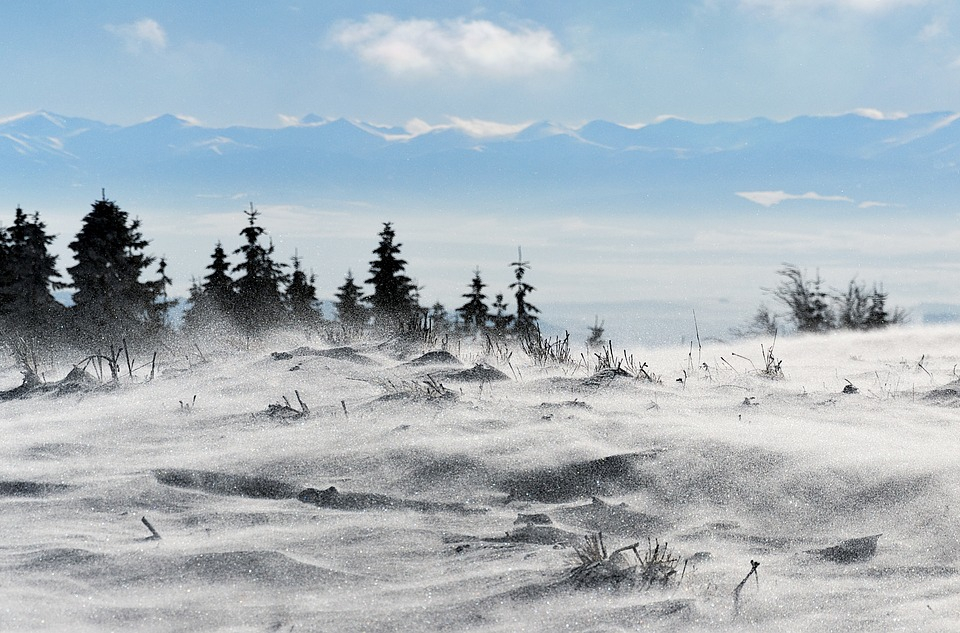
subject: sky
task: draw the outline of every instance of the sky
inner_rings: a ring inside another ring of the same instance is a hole
[[[573,126],[598,119],[639,126],[670,115],[700,122],[858,113],[876,117],[960,109],[960,3],[955,0],[599,0],[590,3],[549,0],[257,1],[7,0],[1,3],[0,119],[38,110],[129,126],[167,113],[189,118],[209,127],[291,125],[309,114],[399,126],[418,133],[439,126],[458,126],[479,137],[543,119]],[[460,242],[451,239],[451,224],[437,225],[437,209],[348,211],[324,207],[296,208],[291,217],[346,217],[353,240],[306,239],[301,222],[284,226],[286,200],[257,200],[267,229],[288,256],[296,248],[319,273],[320,295],[329,297],[348,266],[361,276],[381,222],[395,219],[412,272],[427,287],[426,298],[455,305],[474,265],[499,272],[490,280],[500,289],[510,282],[509,262],[520,243],[535,266],[541,300],[711,299],[710,312],[749,315],[785,258],[813,271],[822,265],[834,285],[852,277],[886,282],[895,302],[955,301],[955,247],[939,240],[958,225],[904,218],[899,224],[845,222],[799,225],[794,216],[734,227],[722,217],[687,227],[663,218],[659,225],[644,216],[629,226],[586,212],[546,225],[539,218],[485,218],[487,234],[511,237],[488,261],[463,246],[480,234],[472,220],[461,221]],[[127,209],[144,217],[154,253],[169,256],[179,293],[202,269],[214,240],[236,240],[236,221],[224,230],[192,231],[204,241],[185,254],[183,224],[141,207]],[[109,183],[100,183],[57,208],[44,208],[63,264],[70,258],[65,246],[80,220],[78,212]],[[797,190],[783,194],[812,208],[843,192]],[[204,217],[218,212],[209,199],[196,199],[192,211]],[[229,202],[232,220],[241,221],[245,199]],[[133,195],[122,191],[113,193],[123,207]],[[893,244],[900,258],[885,258]]]
[[[0,117],[38,109],[127,125],[167,113],[193,117],[208,126],[277,127],[311,113],[394,125],[443,124],[452,120],[514,124],[543,119],[574,125],[597,118],[637,125],[669,114],[703,122],[763,116],[781,120],[804,114],[832,114],[867,109],[890,115],[955,109],[960,99],[960,5],[952,0],[604,0],[588,3],[547,0],[349,1],[239,0],[228,3],[124,0],[7,0],[0,5],[2,23]]]

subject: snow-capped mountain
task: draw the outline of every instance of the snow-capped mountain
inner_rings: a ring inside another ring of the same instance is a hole
[[[582,200],[586,196],[610,210],[664,209],[715,210],[750,207],[755,199],[736,195],[741,192],[783,191],[798,195],[814,191],[821,198],[841,198],[871,206],[886,205],[932,211],[950,209],[960,197],[960,122],[954,113],[929,113],[884,120],[856,114],[825,117],[800,117],[782,122],[763,119],[700,124],[671,117],[643,127],[594,120],[578,128],[536,121],[512,133],[483,137],[453,125],[415,131],[310,115],[286,127],[261,129],[245,127],[207,128],[188,118],[166,115],[135,125],[121,126],[41,112],[0,119],[0,169],[9,192],[24,200],[37,193],[44,200],[73,193],[79,187],[148,190],[175,200],[212,191],[246,191],[263,198],[332,192],[374,200],[398,197],[425,202],[470,201],[481,206],[492,197],[502,200],[516,194],[527,200]]]

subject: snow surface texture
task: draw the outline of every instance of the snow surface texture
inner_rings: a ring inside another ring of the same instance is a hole
[[[407,363],[427,350],[368,344],[320,356],[321,344],[288,338],[245,351],[213,348],[167,356],[155,380],[124,377],[117,388],[58,394],[50,391],[0,403],[0,630],[95,631],[105,630],[352,631],[757,630],[945,631],[960,628],[960,462],[960,399],[956,388],[940,389],[958,378],[960,330],[931,328],[779,339],[774,351],[786,377],[777,381],[763,376],[762,340],[631,352],[660,383],[613,376],[590,380],[594,366],[537,367],[516,350],[508,366],[482,354],[482,347],[450,346],[456,360],[436,354],[433,365]],[[681,557],[684,577],[664,588],[576,588],[565,581],[578,561],[571,544],[599,530],[610,550],[654,538]],[[507,374],[507,380],[445,381],[482,361]],[[9,359],[0,374],[0,388],[11,389],[22,381]],[[70,364],[41,366],[50,382],[66,376]],[[753,561],[760,562],[756,577],[743,584]],[[145,517],[162,538],[153,538],[141,518]]]

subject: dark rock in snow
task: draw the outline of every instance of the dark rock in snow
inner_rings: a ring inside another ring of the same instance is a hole
[[[598,495],[611,496],[647,487],[653,483],[653,477],[639,469],[656,457],[659,451],[646,451],[619,455],[520,473],[512,476],[500,483],[499,487],[509,493],[512,499],[531,500],[549,503],[558,503],[593,497]]]
[[[550,410],[557,409],[576,409],[591,410],[592,408],[585,402],[576,399],[572,400],[559,402],[544,402],[540,404],[538,408]]]
[[[453,355],[446,351],[440,350],[428,352],[417,358],[405,364],[416,366],[433,365],[461,365],[462,363]]]
[[[55,384],[55,394],[62,395],[95,389],[101,386],[98,380],[82,369],[75,365],[64,379]]]
[[[549,516],[543,513],[531,514],[524,514],[520,513],[514,523],[514,525],[549,525],[553,523]]]
[[[607,503],[595,496],[591,503],[586,505],[561,508],[556,511],[556,515],[560,521],[595,532],[619,534],[633,538],[653,537],[666,527],[666,522],[661,518],[630,509],[625,503],[615,505]]]
[[[960,405],[960,378],[928,392],[923,396],[923,400],[928,403],[952,406],[956,406]]]
[[[165,469],[152,471],[159,483],[171,486],[196,490],[221,495],[274,499],[288,499],[297,497],[297,488],[288,483],[264,477],[229,474],[198,470],[180,469]]]
[[[55,493],[62,492],[70,488],[68,485],[27,481],[18,481],[0,481],[0,497],[40,497]]]
[[[446,371],[433,374],[435,378],[457,382],[492,382],[509,380],[509,377],[502,372],[491,366],[483,363],[479,363],[472,368],[458,371]]]
[[[22,398],[45,393],[52,393],[59,396],[85,391],[90,391],[104,387],[98,380],[79,367],[74,366],[63,380],[51,383],[42,383],[34,372],[25,372],[23,383],[19,386],[10,390],[0,392],[0,401]]]
[[[0,392],[0,401],[12,400],[25,397],[43,386],[38,376],[33,371],[24,371],[21,385],[5,391]]]
[[[555,545],[559,544],[571,547],[581,542],[582,537],[577,534],[551,526],[543,525],[525,525],[508,533],[501,537],[484,538],[483,541],[498,543],[522,543],[538,545]]]
[[[852,563],[866,561],[875,555],[880,534],[846,540],[834,546],[816,550],[807,550],[806,553],[817,555],[822,559],[838,563]]]
[[[463,514],[474,514],[486,512],[486,508],[472,508],[460,503],[450,503],[402,499],[374,493],[342,493],[332,486],[324,490],[319,490],[315,488],[306,488],[296,496],[301,502],[313,504],[323,508],[353,511],[380,510],[412,510],[422,512],[453,512]]]
[[[342,347],[320,350],[310,347],[302,346],[286,352],[272,352],[271,357],[275,360],[289,360],[296,357],[316,356],[351,362],[358,364],[372,365],[377,363],[371,359],[358,353],[356,350],[350,347]]]

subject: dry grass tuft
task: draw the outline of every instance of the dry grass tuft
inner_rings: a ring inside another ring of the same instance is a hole
[[[625,587],[646,589],[654,586],[665,587],[677,579],[677,568],[680,558],[669,550],[667,543],[661,545],[658,540],[651,542],[648,538],[648,546],[645,552],[639,551],[639,542],[617,549],[608,555],[601,533],[584,536],[584,544],[574,548],[580,563],[570,572],[570,579],[577,588],[616,587]]]

